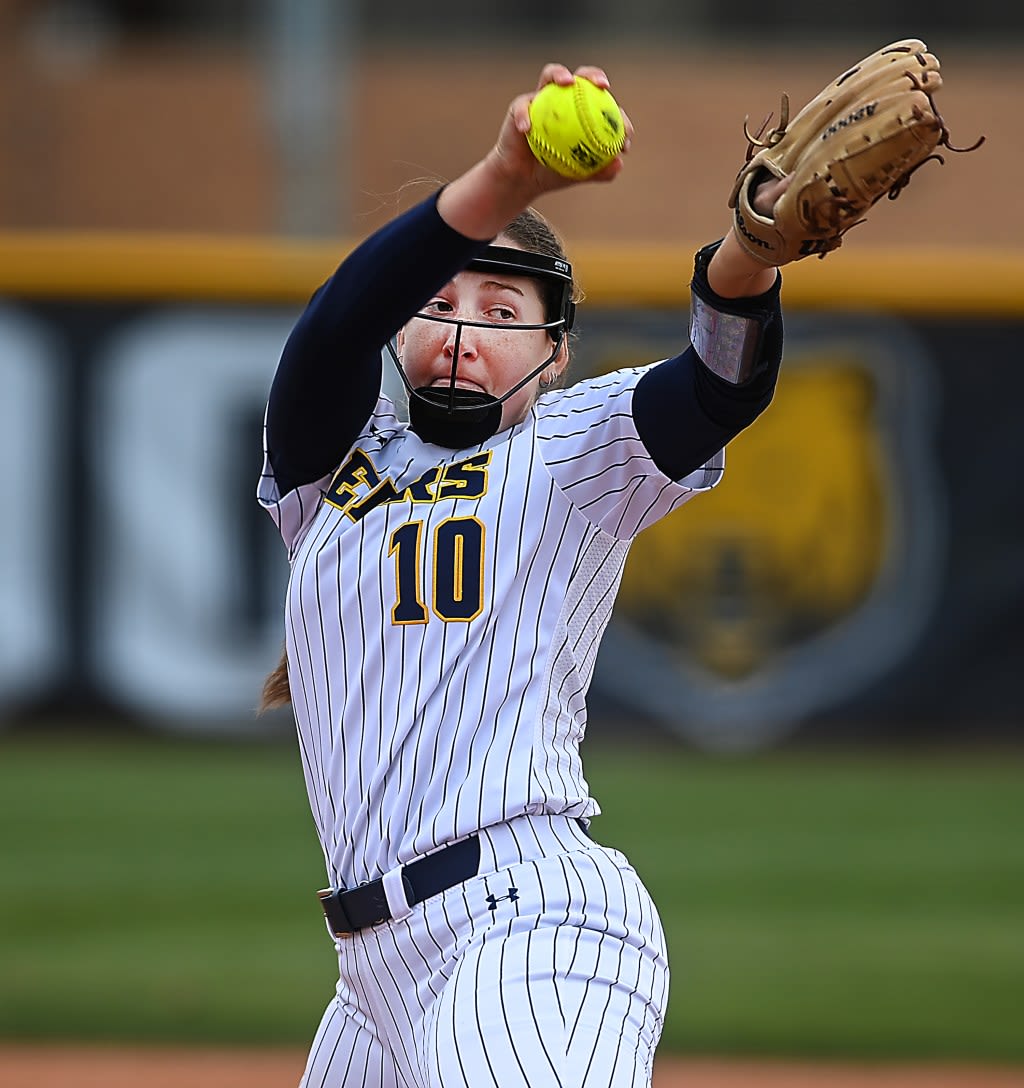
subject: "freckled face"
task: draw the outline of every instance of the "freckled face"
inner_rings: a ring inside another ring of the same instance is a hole
[[[489,323],[487,328],[462,327],[456,371],[456,387],[502,396],[550,355],[554,343],[545,330],[515,330],[510,325],[543,323],[546,319],[538,283],[530,277],[507,275],[499,271],[465,271],[458,274],[422,307],[422,313]],[[414,389],[429,386],[448,387],[452,373],[457,325],[413,318],[398,335],[398,349],[407,378]],[[502,404],[502,431],[523,419],[538,394],[539,375]],[[564,348],[549,369],[559,371],[564,364]]]

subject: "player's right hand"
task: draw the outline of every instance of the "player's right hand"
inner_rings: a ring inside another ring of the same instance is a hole
[[[509,105],[495,144],[489,156],[494,166],[510,180],[517,180],[534,188],[537,194],[560,189],[587,182],[611,182],[619,175],[624,167],[623,157],[630,149],[634,128],[627,114],[622,110],[626,136],[623,151],[606,167],[584,179],[566,178],[540,163],[531,151],[526,135],[530,127],[529,107],[535,94],[549,82],[565,86],[572,84],[575,75],[588,79],[599,87],[611,91],[610,81],[604,70],[598,67],[585,65],[572,71],[563,64],[549,63],[542,68],[534,91],[518,95]]]

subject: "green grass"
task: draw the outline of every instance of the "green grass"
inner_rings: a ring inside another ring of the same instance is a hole
[[[42,741],[0,740],[0,824],[4,829],[0,880],[0,1036],[308,1042],[331,991],[336,968],[315,895],[325,870],[308,811],[295,745],[229,745],[47,734]]]
[[[627,852],[656,898],[668,936],[674,975],[664,1049],[695,1052],[1001,1060],[1024,1060],[1024,754],[782,754],[717,760],[670,748],[631,750],[590,741],[586,751],[588,775],[606,813],[594,823],[596,837]],[[324,877],[294,743],[227,744],[88,733],[0,734],[0,1037],[307,1044],[333,987],[335,965],[314,893]]]
[[[1021,756],[801,756],[788,754],[730,763],[617,756],[614,776],[600,760],[593,778],[611,825],[659,903],[669,942],[674,977],[666,1046],[707,1051],[874,1057],[966,1057],[1017,1060],[1024,1056],[1024,767]]]

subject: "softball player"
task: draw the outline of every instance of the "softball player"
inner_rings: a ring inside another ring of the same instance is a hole
[[[731,234],[697,254],[690,347],[676,358],[562,386],[574,309],[572,272],[556,237],[529,204],[544,192],[574,184],[539,165],[526,146],[528,93],[512,102],[493,149],[465,174],[367,239],[314,295],[287,342],[269,394],[259,499],[282,533],[292,567],[286,606],[286,664],[268,678],[263,704],[293,703],[305,780],[329,879],[320,899],[339,959],[339,982],[314,1039],[302,1083],[307,1088],[648,1085],[667,1004],[666,944],[655,906],[625,856],[591,836],[590,820],[600,812],[579,762],[588,686],[631,542],[640,531],[719,481],[725,444],[764,409],[772,397],[783,346],[777,271],[749,258]],[[409,391],[409,424],[381,392],[383,347],[387,346]],[[549,64],[538,83],[571,81],[569,69]],[[596,177],[611,182],[624,167],[622,155]],[[578,73],[607,88],[604,72],[584,67]]]

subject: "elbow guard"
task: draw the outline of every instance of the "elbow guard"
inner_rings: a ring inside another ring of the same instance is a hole
[[[761,357],[765,330],[774,318],[777,304],[778,285],[765,295],[750,299],[724,299],[713,292],[708,283],[706,271],[708,263],[722,241],[718,241],[699,250],[696,255],[692,282],[689,335],[691,344],[704,365],[721,378],[735,385],[745,384],[757,372]]]

